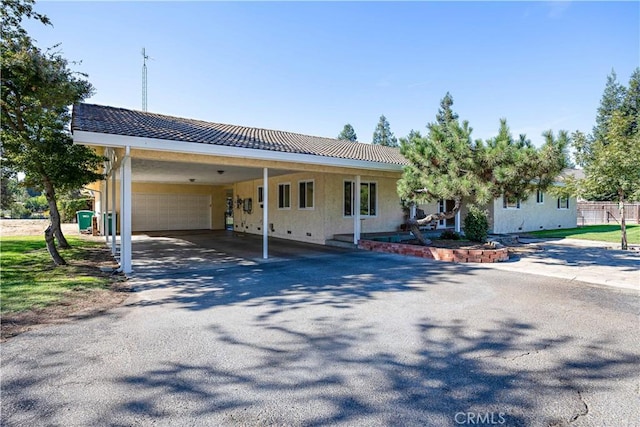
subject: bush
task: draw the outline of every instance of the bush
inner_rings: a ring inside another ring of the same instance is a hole
[[[441,233],[440,238],[440,239],[445,240],[460,240],[461,237],[460,234],[452,230],[448,229],[446,229]]]
[[[31,211],[25,207],[22,203],[15,203],[11,205],[11,207],[10,211],[11,211],[10,217],[14,219],[27,219],[31,217]]]
[[[470,206],[469,211],[464,220],[464,227],[463,227],[465,235],[469,240],[482,243],[486,241],[488,234],[489,227],[488,214],[486,210],[483,210],[475,206]]]
[[[77,199],[62,199],[58,200],[58,207],[60,214],[62,222],[76,222],[76,212],[82,210],[92,210],[92,199],[82,198]]]

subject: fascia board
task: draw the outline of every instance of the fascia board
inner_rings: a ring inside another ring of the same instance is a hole
[[[350,159],[336,158],[316,155],[302,154],[234,147],[150,138],[99,133],[75,130],[73,134],[73,140],[75,144],[106,147],[129,147],[137,149],[191,154],[212,155],[225,157],[244,158],[269,161],[277,161],[328,166],[385,171],[403,171],[403,166],[397,164]]]

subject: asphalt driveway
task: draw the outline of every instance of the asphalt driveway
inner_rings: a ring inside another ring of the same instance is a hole
[[[31,331],[2,344],[2,425],[306,425],[421,425],[447,426],[488,424],[516,426],[585,425],[637,426],[640,409],[638,367],[640,362],[639,299],[636,291],[510,271],[359,251],[329,251],[312,256],[276,257],[268,262],[213,251],[207,261],[194,259],[193,268],[169,270],[157,275],[152,267],[132,279],[137,290],[124,305],[101,316]],[[173,253],[176,262],[186,257]]]

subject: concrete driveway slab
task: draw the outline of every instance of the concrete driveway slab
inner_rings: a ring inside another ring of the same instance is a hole
[[[506,262],[491,264],[486,268],[491,268],[572,280],[588,283],[617,287],[640,291],[640,252],[636,250],[623,251],[618,249],[612,249],[608,243],[571,239],[537,239],[533,240],[521,239],[531,250]]]

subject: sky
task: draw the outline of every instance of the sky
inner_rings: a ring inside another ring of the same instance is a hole
[[[70,61],[80,61],[71,68],[87,74],[96,91],[86,102],[138,110],[142,108],[142,47],[148,53],[148,108],[150,112],[222,123],[294,132],[335,138],[348,122],[354,127],[360,142],[370,142],[380,116],[384,114],[397,138],[407,136],[411,129],[425,133],[427,124],[434,121],[441,100],[448,91],[454,98],[454,110],[473,127],[472,137],[486,139],[497,135],[500,118],[506,118],[514,136],[524,133],[538,146],[546,129],[591,132],[607,77],[614,69],[620,82],[626,85],[633,70],[640,65],[640,2],[336,2],[147,2],[66,2],[39,0],[34,9],[50,17],[53,27],[30,21],[24,26],[42,48],[60,44],[57,49]]]

